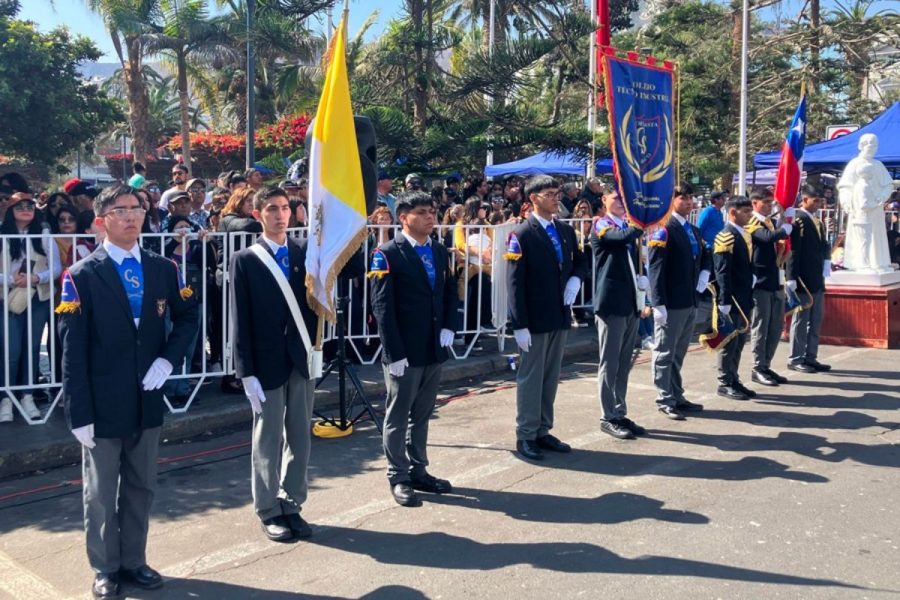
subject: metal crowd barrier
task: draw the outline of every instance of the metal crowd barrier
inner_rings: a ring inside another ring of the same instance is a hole
[[[59,277],[65,265],[90,253],[96,241],[93,235],[42,235],[0,236],[0,280],[4,283],[0,298],[3,362],[0,398],[9,398],[20,416],[26,415],[18,396],[43,390],[51,400],[38,418],[25,420],[33,425],[46,423],[61,401],[61,364],[55,307],[58,302]],[[232,254],[254,242],[259,234],[208,232],[201,241],[197,233],[189,234],[185,241],[194,246],[193,255],[182,252],[178,260],[184,278],[201,301],[196,354],[199,369],[193,367],[188,356],[166,383],[165,401],[171,414],[187,413],[206,380],[234,374],[231,339],[229,263]],[[509,233],[516,227],[513,223],[494,226],[466,225],[437,226],[436,236],[450,248],[451,268],[457,276],[461,327],[451,352],[455,360],[469,357],[482,337],[495,337],[502,353],[508,317],[506,282],[507,261],[503,258]],[[361,364],[373,364],[380,358],[381,346],[371,308],[371,284],[369,279],[361,276],[349,282],[346,318],[346,341]],[[573,308],[576,313],[590,313],[596,268],[589,242],[592,219],[568,219],[590,261],[590,275],[583,283]],[[142,234],[140,246],[170,256],[174,247],[182,241],[177,234]],[[371,225],[362,249],[367,265],[374,247],[400,232],[395,225]],[[12,261],[8,242],[16,239],[25,242],[24,256]],[[32,275],[45,264],[49,276],[38,285],[31,283]],[[888,226],[900,232],[897,212],[887,213]],[[336,340],[334,326],[326,325],[324,342]],[[289,235],[300,238],[307,236],[306,228],[290,230]],[[16,287],[17,273],[22,273],[24,284]],[[831,218],[828,223],[840,223],[840,218]],[[175,397],[187,398],[175,405]],[[822,218],[835,217],[827,211]],[[43,256],[34,246],[43,248]],[[211,247],[212,251],[197,249]]]

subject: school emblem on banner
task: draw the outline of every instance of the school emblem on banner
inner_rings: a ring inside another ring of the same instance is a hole
[[[606,94],[611,133],[610,139],[618,185],[631,221],[645,229],[662,222],[669,215],[677,174],[677,165],[674,67],[668,62],[658,65],[652,58],[641,64],[635,56],[624,59],[608,53],[603,55]]]

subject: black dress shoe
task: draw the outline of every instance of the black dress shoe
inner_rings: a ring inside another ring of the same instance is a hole
[[[646,434],[646,429],[627,418],[623,417],[617,421],[619,425],[623,426],[630,431],[636,436],[641,436]]]
[[[601,421],[600,430],[605,433],[615,438],[624,440],[629,439],[634,439],[635,437],[631,430],[624,426],[616,422],[603,420]]]
[[[261,528],[268,539],[278,542],[287,542],[293,539],[293,533],[287,520],[282,514],[274,517],[267,519],[261,521]]]
[[[535,440],[518,440],[516,443],[516,450],[518,454],[527,459],[532,460],[542,460],[545,456]]]
[[[738,390],[750,398],[754,398],[758,395],[753,389],[748,388],[738,381],[734,383],[732,387],[736,388]]]
[[[817,371],[824,372],[830,371],[832,367],[829,365],[821,363],[814,359],[812,360],[807,360],[805,363]]]
[[[547,434],[537,438],[536,441],[537,445],[542,449],[555,452],[564,453],[571,453],[571,446],[563,442],[551,434]]]
[[[792,364],[788,363],[788,369],[799,372],[811,374],[817,372],[815,368],[805,363],[798,363]]]
[[[717,388],[717,395],[730,399],[735,400],[747,400],[750,398],[741,391],[735,387],[722,385]]]
[[[770,368],[766,368],[765,373],[772,379],[773,379],[780,384],[785,384],[789,383],[789,379],[775,372]]]
[[[298,539],[309,538],[312,534],[312,530],[309,524],[297,513],[292,513],[290,514],[284,515],[286,521],[292,533],[294,538]]]
[[[696,403],[686,400],[681,400],[676,403],[675,408],[680,411],[702,411],[704,407],[702,404]]]
[[[407,507],[414,507],[421,506],[421,500],[408,482],[402,482],[391,485],[391,491],[394,499],[399,505]]]
[[[121,597],[121,590],[119,582],[119,577],[118,573],[109,574],[97,573],[92,586],[92,593],[94,598],[103,599],[113,599]]]
[[[759,370],[753,370],[751,374],[751,381],[761,384],[765,386],[774,387],[779,385],[778,381],[771,377],[766,372]]]
[[[438,494],[443,494],[452,492],[452,486],[449,481],[437,478],[427,473],[418,477],[411,477],[411,481],[410,485],[414,490]]]
[[[668,418],[672,420],[680,421],[685,420],[685,416],[676,408],[672,407],[668,405],[658,405],[658,411]]]
[[[163,585],[163,578],[159,573],[147,565],[144,565],[135,569],[121,569],[119,573],[122,580],[135,585],[143,589],[157,589]]]

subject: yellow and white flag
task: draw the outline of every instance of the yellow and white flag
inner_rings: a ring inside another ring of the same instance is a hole
[[[341,21],[331,42],[331,59],[327,69],[325,82],[313,126],[309,160],[309,237],[306,259],[306,287],[309,306],[321,317],[333,322],[335,318],[333,291],[337,275],[353,254],[358,250],[366,236],[366,205],[360,161],[354,125],[346,63],[346,15]]]

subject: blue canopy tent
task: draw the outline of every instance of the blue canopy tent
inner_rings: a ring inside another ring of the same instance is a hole
[[[803,169],[808,170],[842,169],[850,160],[858,155],[858,141],[863,134],[872,133],[878,136],[879,148],[875,158],[883,162],[888,169],[900,169],[900,100],[872,121],[856,131],[836,139],[806,146],[803,157]],[[754,156],[754,164],[756,168],[777,168],[781,157],[781,149],[759,153]]]
[[[540,174],[555,175],[584,175],[586,171],[587,160],[572,152],[562,154],[552,151],[546,151],[515,161],[485,167],[485,175],[491,177],[511,175],[536,175]],[[596,162],[596,173],[601,174],[613,173],[612,159],[601,159]]]

